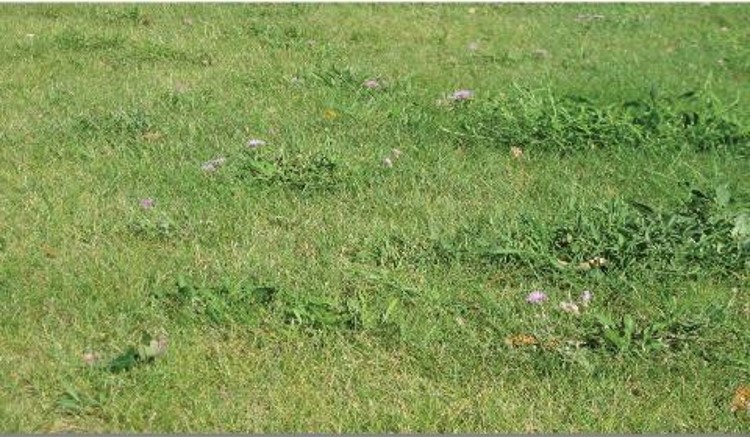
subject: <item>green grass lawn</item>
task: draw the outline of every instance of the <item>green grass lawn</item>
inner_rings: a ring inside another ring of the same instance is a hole
[[[750,7],[743,5],[321,5],[2,5],[0,9],[0,431],[15,432],[750,432],[748,405],[733,396],[750,382],[750,301],[747,284],[750,259]]]

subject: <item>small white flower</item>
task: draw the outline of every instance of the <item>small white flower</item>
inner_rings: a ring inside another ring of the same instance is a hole
[[[212,172],[216,170],[220,167],[226,162],[226,158],[222,157],[220,157],[215,159],[205,162],[201,167],[202,170],[208,172]]]
[[[579,298],[583,306],[587,306],[590,301],[592,300],[593,296],[593,294],[588,290],[584,290]]]
[[[459,90],[454,92],[451,96],[450,98],[455,101],[462,101],[472,99],[474,94],[472,90],[462,89],[464,90]]]
[[[261,147],[266,145],[266,141],[259,139],[250,139],[245,145],[249,148],[256,148]]]

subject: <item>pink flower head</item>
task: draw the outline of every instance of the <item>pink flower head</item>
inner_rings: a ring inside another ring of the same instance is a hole
[[[465,89],[464,90],[460,90],[456,91],[451,95],[450,99],[456,101],[461,101],[470,100],[473,96],[473,91]]]
[[[144,209],[149,209],[153,208],[154,204],[154,200],[151,198],[144,198],[139,202],[141,207]]]
[[[364,87],[370,89],[376,89],[380,87],[381,86],[379,82],[375,79],[368,79],[370,80],[366,80],[363,84]]]
[[[259,139],[250,139],[245,145],[249,148],[256,148],[261,147],[266,145],[266,141]]]
[[[547,299],[547,295],[542,291],[533,291],[527,296],[526,301],[526,302],[534,304],[539,304],[543,302]]]

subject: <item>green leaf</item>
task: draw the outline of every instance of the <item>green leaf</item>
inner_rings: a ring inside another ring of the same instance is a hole
[[[630,315],[626,315],[624,318],[624,323],[623,321],[624,328],[624,332],[625,338],[629,339],[632,338],[632,335],[635,331],[635,324],[634,320]]]
[[[638,211],[647,215],[651,215],[655,214],[655,210],[651,207],[643,203],[636,201],[630,201],[629,203],[638,210]]]
[[[382,318],[382,320],[385,324],[389,319],[394,312],[395,312],[400,301],[397,297],[393,297],[390,301],[390,302]]]
[[[268,286],[260,286],[252,289],[252,294],[257,302],[264,305],[267,305],[271,303],[278,292],[278,290],[276,287]]]
[[[133,347],[129,347],[126,351],[112,360],[106,367],[107,370],[113,373],[117,373],[129,370],[135,366],[139,362],[140,356],[137,349]]]
[[[625,338],[621,336],[615,331],[611,329],[605,329],[603,332],[605,338],[620,351],[626,351],[628,343]]]
[[[77,411],[81,409],[83,405],[83,401],[77,391],[72,386],[68,386],[62,396],[58,399],[57,403],[59,407],[65,410]]]
[[[140,343],[142,344],[146,344],[150,343],[153,339],[153,338],[148,332],[144,331],[141,334],[141,338]]]
[[[743,240],[750,237],[750,218],[746,213],[742,213],[735,217],[734,221],[734,225],[731,234],[732,238],[736,240]]]
[[[192,294],[193,288],[190,283],[186,280],[184,276],[179,275],[177,279],[177,283],[178,295],[184,298],[190,297]]]
[[[596,314],[596,318],[597,320],[604,328],[608,328],[613,326],[614,324],[613,320],[608,316],[604,314]]]
[[[716,188],[716,201],[720,207],[727,207],[731,199],[731,195],[729,190],[728,185],[724,184]]]

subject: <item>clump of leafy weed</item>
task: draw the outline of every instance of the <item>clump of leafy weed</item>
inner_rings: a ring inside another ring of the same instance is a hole
[[[81,32],[73,30],[65,30],[55,35],[54,40],[57,49],[84,52],[107,51],[122,48],[127,40],[123,37],[118,35],[114,36],[109,36],[90,34],[85,34]]]
[[[703,151],[722,148],[734,150],[746,155],[750,141],[750,132],[728,113],[730,108],[726,108],[715,98],[709,95],[702,98],[694,91],[686,92],[676,97],[663,96],[653,86],[648,98],[625,102],[623,106],[632,123],[643,128],[655,143],[660,139],[672,140],[678,144],[684,143],[699,151]]]
[[[696,92],[687,92],[675,97],[661,96],[654,87],[648,97],[619,104],[602,105],[582,96],[556,96],[551,93],[541,94],[517,88],[513,96],[472,106],[456,113],[455,130],[444,129],[454,134],[461,145],[485,145],[504,148],[517,147],[562,153],[605,148],[680,148],[686,145],[697,150],[724,149],[746,154],[750,143],[750,131],[739,123],[717,99],[710,97],[700,98]]]
[[[284,305],[283,314],[283,318],[286,323],[291,325],[300,326],[307,329],[318,330],[337,328],[345,328],[354,325],[353,316],[333,300],[328,298],[312,296],[296,296],[287,300]]]
[[[103,391],[98,391],[94,394],[90,394],[86,391],[80,389],[69,384],[57,400],[57,406],[64,414],[79,415],[93,414],[101,409],[107,400],[107,394]]]
[[[736,274],[747,268],[750,245],[750,236],[742,218],[747,215],[728,213],[722,210],[728,206],[729,194],[722,188],[718,194],[708,194],[693,188],[688,198],[677,210],[669,212],[658,212],[654,208],[638,202],[616,202],[606,207],[577,214],[574,222],[557,228],[549,248],[555,259],[578,264],[599,256],[607,266],[623,269],[639,266],[649,269],[665,269],[673,272],[692,273],[707,271],[728,275]]]
[[[713,302],[698,309],[679,309],[674,302],[666,304],[665,310],[658,315],[647,316],[628,312],[612,315],[601,309],[597,309],[577,320],[577,327],[581,346],[591,350],[620,355],[635,355],[645,357],[658,352],[668,352],[675,353],[683,351],[697,354],[710,361],[724,360],[723,347],[727,341],[734,341],[732,332],[720,327],[724,327],[730,314],[727,304]]]
[[[726,276],[739,275],[749,267],[750,237],[746,212],[728,211],[729,195],[724,187],[715,194],[707,194],[694,188],[687,199],[676,211],[659,212],[644,203],[616,201],[608,205],[577,212],[574,218],[566,223],[549,226],[528,226],[517,233],[497,237],[495,244],[479,249],[478,255],[493,262],[517,264],[541,271],[569,269],[583,271],[594,269],[627,271],[631,270],[693,274],[709,272]]]
[[[122,25],[122,24],[147,26],[152,23],[152,19],[138,6],[135,6],[124,9],[113,9],[103,11],[96,16],[108,25]]]
[[[335,299],[325,296],[285,292],[274,286],[264,285],[254,279],[238,285],[223,284],[216,286],[197,286],[182,276],[178,276],[175,289],[155,296],[160,306],[164,306],[171,315],[202,322],[218,328],[235,325],[256,326],[264,322],[274,322],[311,331],[339,330],[347,332],[361,331],[378,332],[392,332],[399,309],[404,299],[389,294],[387,299],[376,294],[370,295],[357,292],[346,292],[343,299]],[[402,289],[390,283],[390,287],[401,293]],[[133,356],[137,349],[131,349],[128,356]]]
[[[223,284],[218,286],[199,286],[195,285],[182,276],[179,276],[176,283],[176,289],[158,296],[159,301],[166,302],[168,310],[175,314],[181,314],[186,317],[199,319],[215,326],[235,324],[246,325],[254,325],[259,321],[265,311],[274,301],[278,292],[276,287],[257,284],[256,281],[238,285]]]
[[[507,268],[560,278],[570,273],[617,271],[659,276],[663,274],[700,275],[712,274],[727,277],[739,277],[750,268],[750,215],[744,206],[734,204],[727,188],[723,186],[710,193],[693,188],[682,204],[670,211],[659,211],[641,202],[617,200],[575,212],[573,216],[557,222],[548,223],[520,214],[514,227],[498,229],[491,220],[477,220],[460,227],[452,234],[415,238],[394,234],[379,237],[353,256],[351,260],[389,268],[406,265],[471,264],[492,268],[500,264]]]
[[[175,221],[165,216],[158,217],[142,216],[129,222],[129,229],[134,235],[151,240],[168,240],[179,234],[179,228]]]
[[[634,317],[628,314],[615,318],[602,313],[595,314],[595,320],[585,338],[585,346],[594,349],[602,349],[612,353],[625,354],[636,352],[648,353],[660,351],[667,347],[665,340],[668,324],[664,322],[638,323]]]
[[[684,353],[697,354],[709,361],[718,361],[723,359],[722,345],[732,340],[733,334],[724,328],[730,314],[728,304],[716,302],[692,308],[679,307],[676,300],[665,301],[657,313],[646,314],[636,309],[609,305],[586,289],[578,299],[559,301],[543,291],[539,290],[529,294],[526,301],[532,311],[536,313],[531,325],[525,332],[515,333],[505,338],[504,344],[511,349],[528,348],[560,355],[575,361],[587,352],[612,356],[645,358],[650,359],[668,354]]]
[[[176,289],[156,297],[162,302],[166,302],[169,311],[190,319],[203,321],[215,327],[223,327],[235,325],[256,326],[268,317],[275,318],[283,323],[316,330],[342,327],[350,323],[351,315],[333,300],[321,297],[283,293],[275,286],[263,285],[254,279],[238,285],[226,283],[216,286],[197,286],[182,276],[178,276]]]
[[[362,74],[348,66],[342,67],[333,65],[326,67],[320,67],[306,74],[311,80],[326,86],[337,89],[342,87],[346,87],[350,89],[358,89],[362,88],[362,84],[367,78]]]
[[[76,118],[74,122],[74,131],[83,136],[87,137],[102,138],[109,142],[116,142],[124,139],[135,140],[141,138],[144,134],[152,129],[153,123],[149,114],[144,110],[137,108],[126,110],[119,110],[103,113],[97,113],[82,115]]]
[[[109,363],[104,366],[106,370],[113,373],[117,373],[130,370],[136,366],[142,364],[154,362],[157,358],[165,354],[167,350],[168,343],[166,337],[155,338],[147,333],[143,333],[139,346],[130,346],[124,352],[112,359]]]
[[[350,329],[374,334],[385,339],[400,339],[404,314],[414,307],[417,290],[405,285],[394,279],[374,272],[357,271],[346,286],[344,292],[344,306],[349,316],[348,324]]]
[[[238,176],[241,180],[250,181],[254,183],[286,187],[296,191],[305,191],[330,190],[337,186],[341,181],[339,173],[341,169],[339,163],[328,155],[322,154],[305,155],[301,154],[290,154],[279,152],[274,154],[268,153],[257,153],[253,150],[249,150],[239,165]]]

